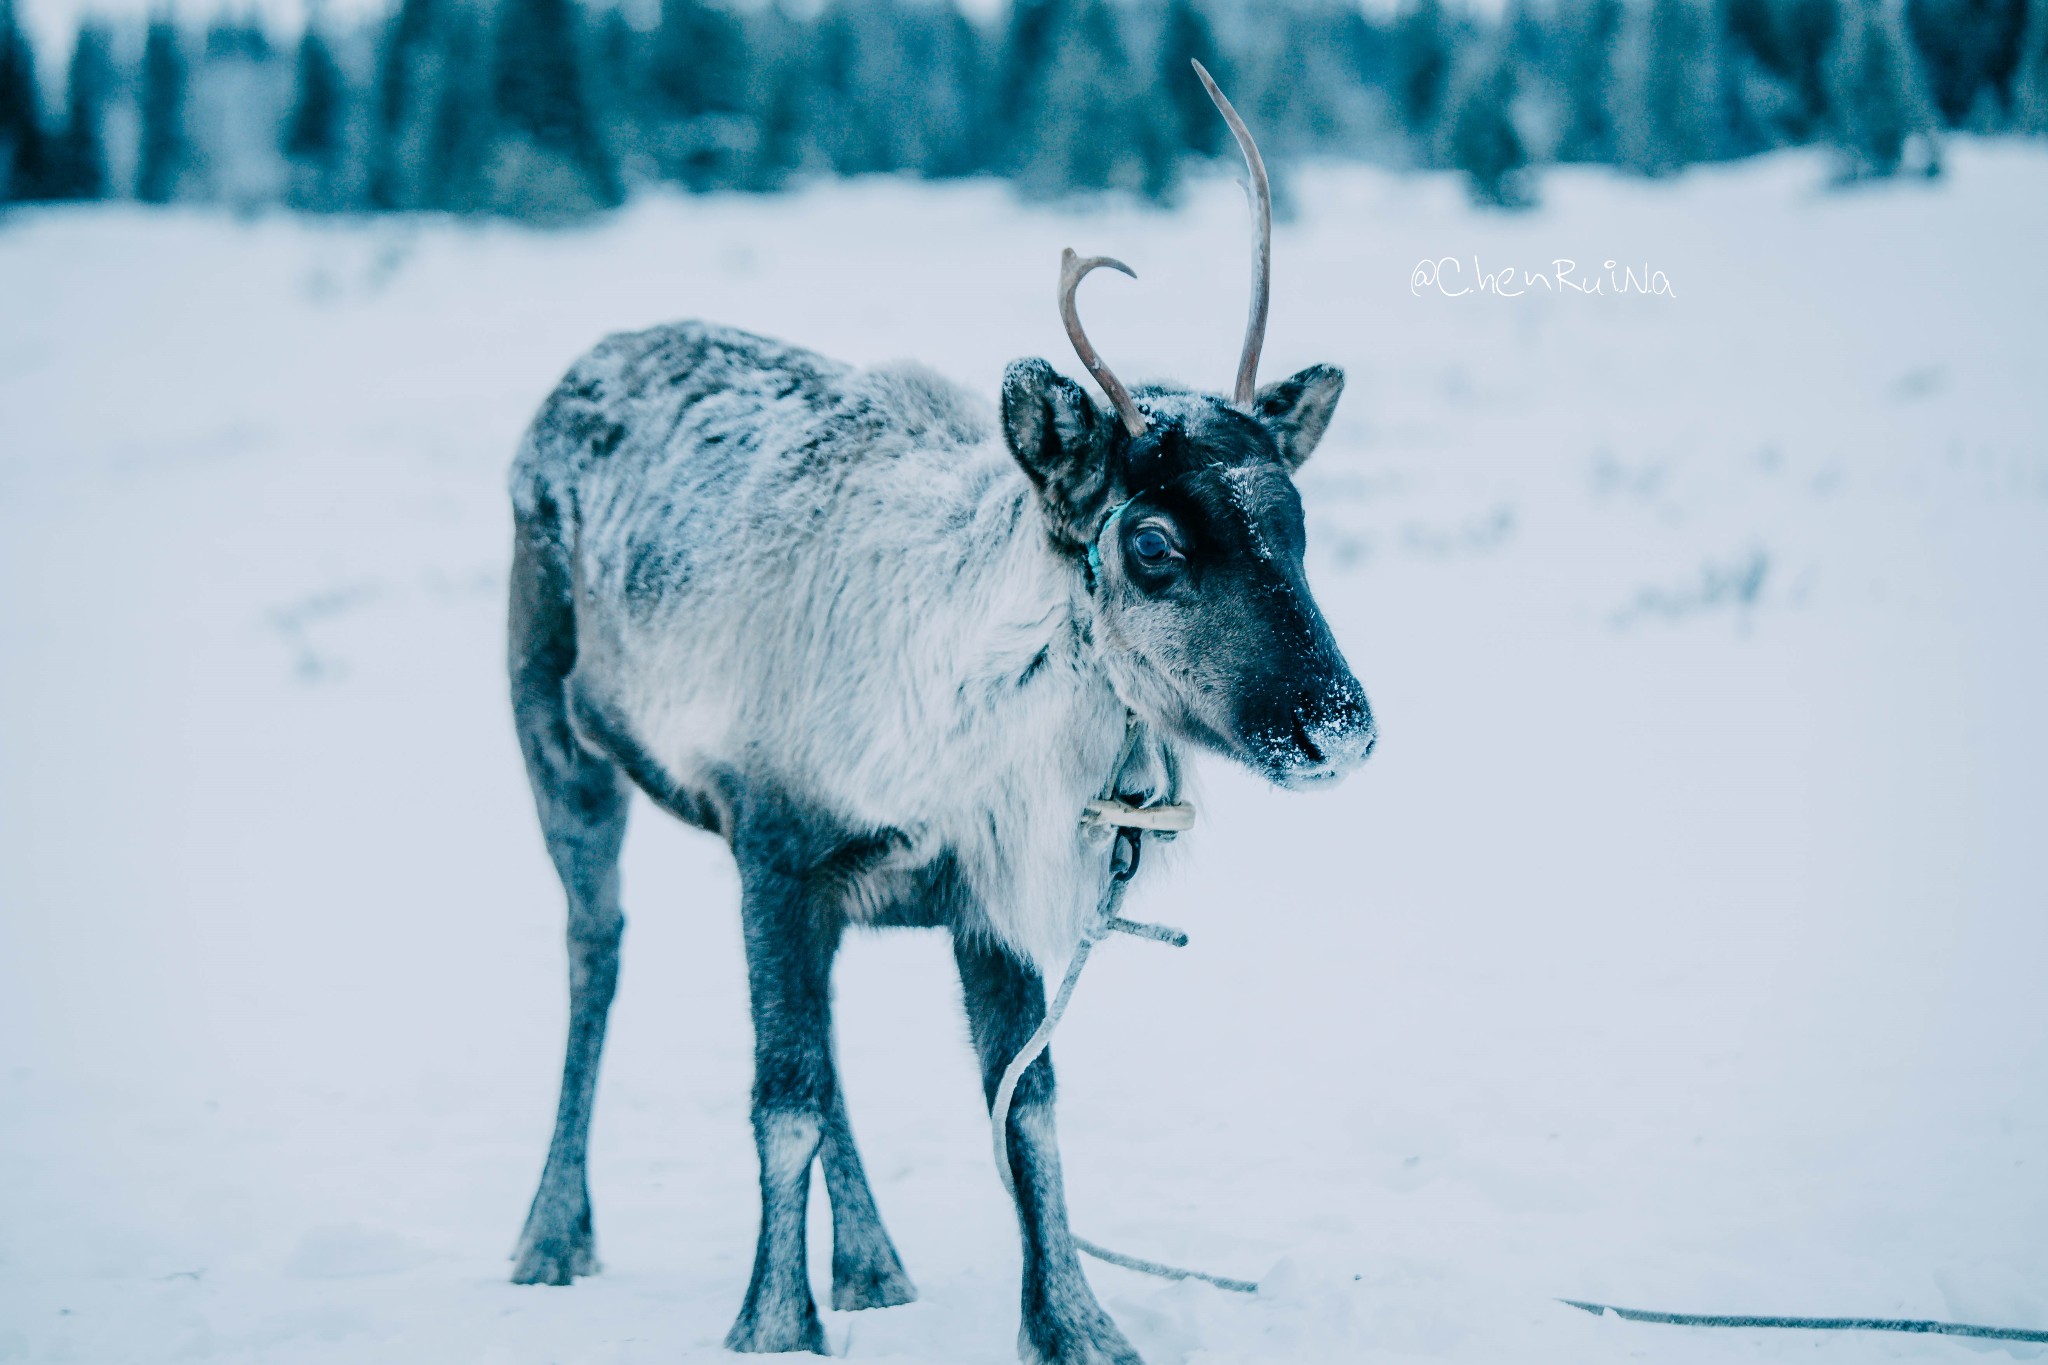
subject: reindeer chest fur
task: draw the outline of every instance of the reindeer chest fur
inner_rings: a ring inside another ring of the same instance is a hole
[[[723,830],[749,784],[770,784],[875,850],[838,888],[850,919],[886,918],[921,870],[946,857],[969,889],[979,928],[1031,959],[1051,961],[1072,948],[1102,889],[1106,848],[1077,821],[1116,757],[1126,711],[1095,655],[1088,593],[1073,565],[1054,552],[1030,486],[998,439],[987,408],[930,372],[908,366],[861,372],[736,331],[686,324],[608,340],[568,375],[535,424],[513,474],[515,502],[559,508],[574,583],[576,664],[566,683],[584,740],[633,753],[642,785],[661,787]],[[1167,760],[1154,751],[1125,782],[1134,791]]]

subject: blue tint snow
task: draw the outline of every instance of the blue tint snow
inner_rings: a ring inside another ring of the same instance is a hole
[[[1184,952],[1118,939],[1099,952],[1059,1038],[1063,1138],[1076,1228],[1118,1248],[1264,1281],[1254,1300],[1092,1266],[1102,1297],[1150,1362],[1973,1360],[1958,1341],[1695,1331],[1588,1318],[1553,1295],[1688,1311],[1945,1317],[2048,1328],[2048,396],[2047,156],[2015,145],[1967,144],[1946,183],[1824,194],[1819,159],[1795,155],[1654,184],[1561,172],[1534,215],[1475,215],[1452,182],[1346,169],[1303,176],[1300,220],[1278,230],[1269,376],[1327,360],[1352,376],[1330,439],[1304,471],[1313,581],[1384,725],[1379,755],[1340,789],[1287,796],[1212,763],[1177,868],[1128,907],[1193,934]],[[1243,312],[1243,206],[1227,183],[1198,185],[1185,214],[1023,210],[998,188],[875,182],[774,199],[652,199],[582,231],[107,210],[18,212],[0,228],[0,1361],[637,1363],[714,1359],[745,1287],[756,1220],[746,1010],[730,862],[718,843],[639,808],[626,862],[629,932],[591,1159],[602,1275],[566,1291],[504,1282],[550,1126],[565,1006],[561,903],[530,810],[500,679],[509,527],[502,475],[524,421],[570,359],[604,332],[694,314],[784,336],[856,362],[914,355],[991,394],[1004,361],[1035,352],[1078,375],[1052,307],[1059,249],[1118,255],[1142,277],[1088,296],[1089,332],[1123,375],[1228,384]],[[993,1170],[946,947],[927,932],[858,938],[839,969],[842,1071],[881,1207],[923,1298],[901,1310],[826,1317],[833,1349],[854,1358],[973,1365],[1014,1360],[1018,1242]],[[1411,294],[1418,261],[1478,256],[1477,270],[1610,260],[1664,271],[1677,297]]]

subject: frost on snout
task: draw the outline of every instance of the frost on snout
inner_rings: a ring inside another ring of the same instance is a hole
[[[1238,737],[1246,763],[1279,786],[1294,788],[1334,782],[1365,762],[1377,740],[1377,728],[1364,690],[1332,646],[1298,663],[1266,674],[1261,684],[1249,685],[1239,699]]]
[[[1305,545],[1298,496],[1276,458],[1254,466],[1198,467],[1151,494],[1138,497],[1101,539],[1110,547],[1097,615],[1107,665],[1127,702],[1161,729],[1240,763],[1275,783],[1290,788],[1332,781],[1350,772],[1370,754],[1376,735],[1370,706],[1310,592],[1302,564]],[[1171,549],[1171,564],[1146,565],[1146,538]]]
[[[1263,591],[1216,574],[1207,593],[1189,593],[1183,601],[1124,603],[1101,618],[1109,661],[1121,694],[1154,725],[1241,764],[1280,786],[1292,788],[1334,781],[1361,765],[1375,747],[1376,727],[1369,701],[1300,581],[1282,587],[1269,572]]]
[[[1343,684],[1296,712],[1284,733],[1268,730],[1263,746],[1266,776],[1283,786],[1291,788],[1335,782],[1359,766],[1369,757],[1377,741],[1377,728],[1362,689],[1348,676]]]

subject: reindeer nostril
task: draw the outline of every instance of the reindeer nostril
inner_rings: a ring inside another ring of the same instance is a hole
[[[1311,764],[1321,763],[1324,759],[1323,752],[1310,736],[1302,719],[1298,715],[1294,722],[1292,738],[1295,746],[1300,754]]]

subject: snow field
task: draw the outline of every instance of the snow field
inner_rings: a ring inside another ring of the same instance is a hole
[[[2034,1351],[1949,1340],[1697,1331],[1599,1321],[1554,1304],[1557,1295],[1687,1311],[1890,1314],[2048,1328],[2048,877],[2040,861],[2048,690],[2048,284],[2030,264],[2048,202],[2048,159],[2015,144],[1958,146],[1948,183],[1824,195],[1818,159],[1793,155],[1655,185],[1560,172],[1535,215],[1475,216],[1453,182],[1338,169],[1305,176],[1277,243],[1268,377],[1324,360],[1352,379],[1329,441],[1303,472],[1313,580],[1384,727],[1375,760],[1336,791],[1289,796],[1211,763],[1197,793],[1203,822],[1128,912],[1188,929],[1186,951],[1116,939],[1096,957],[1055,1047],[1075,1227],[1117,1248],[1262,1279],[1256,1300],[1090,1267],[1105,1302],[1150,1362],[1870,1360]],[[1078,375],[1051,305],[1060,247],[1123,257],[1142,278],[1090,281],[1089,333],[1123,375],[1227,384],[1243,319],[1243,209],[1228,184],[1201,186],[1183,214],[1019,209],[999,187],[825,186],[790,199],[654,200],[577,233],[107,210],[16,214],[0,231],[0,1330],[0,1361],[664,1362],[718,1357],[750,1265],[756,1204],[746,1109],[750,1046],[730,863],[719,845],[640,806],[626,860],[629,935],[593,1138],[592,1186],[605,1274],[563,1292],[503,1282],[551,1120],[564,1010],[560,895],[539,844],[503,698],[504,466],[531,410],[573,356],[605,332],[695,314],[869,362],[913,355],[991,395],[1004,361],[1037,353]],[[877,1196],[923,1301],[885,1313],[825,1314],[834,1349],[855,1358],[964,1365],[1014,1360],[1017,1242],[994,1172],[944,942],[901,931],[854,940],[838,971],[841,1066]],[[1411,293],[1417,261],[1478,256],[1482,270],[1621,261],[1664,271],[1677,297]],[[820,1201],[812,1226],[820,1287],[830,1243]]]

